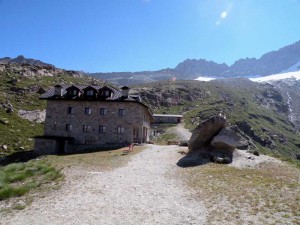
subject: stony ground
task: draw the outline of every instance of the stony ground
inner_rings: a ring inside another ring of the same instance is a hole
[[[205,224],[206,218],[206,210],[201,200],[193,198],[194,193],[186,188],[181,181],[169,175],[176,170],[181,170],[175,165],[180,157],[177,146],[151,146],[137,155],[133,156],[128,165],[111,171],[105,172],[96,169],[92,170],[88,170],[81,168],[69,168],[65,170],[66,180],[61,189],[53,192],[44,198],[37,199],[32,204],[21,211],[1,216],[0,224],[10,225],[29,224],[73,224],[159,224]]]

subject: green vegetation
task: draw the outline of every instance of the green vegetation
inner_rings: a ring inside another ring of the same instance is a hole
[[[61,169],[72,167],[81,167],[79,168],[90,170],[90,169],[94,170],[96,169],[101,171],[105,171],[114,169],[126,165],[130,159],[130,157],[135,155],[139,153],[146,148],[142,146],[134,146],[133,151],[126,155],[122,154],[124,150],[128,149],[128,147],[120,148],[122,149],[102,151],[85,153],[81,154],[59,155],[51,155],[46,157],[47,162],[48,162],[55,167]]]
[[[178,140],[178,138],[176,134],[172,132],[169,131],[171,126],[172,127],[176,126],[176,124],[175,124],[158,124],[154,126],[152,126],[152,131],[155,131],[156,135],[155,137],[152,137],[151,141],[155,143],[155,144],[162,145],[167,145],[169,141],[174,141]]]
[[[33,149],[33,137],[43,134],[44,125],[36,122],[31,122],[18,116],[18,110],[42,110],[46,108],[46,100],[39,100],[40,94],[36,92],[41,88],[45,90],[57,84],[83,84],[94,83],[99,84],[104,82],[86,76],[82,77],[75,77],[63,73],[55,76],[46,76],[24,77],[9,70],[0,71],[0,145],[6,145],[8,150],[0,149],[0,156],[10,154],[14,152],[30,150]],[[11,113],[6,112],[5,107],[1,107],[7,103],[8,100],[13,107],[14,111]],[[16,80],[16,82],[12,82],[12,80]]]
[[[255,223],[261,223],[264,221],[267,225],[272,221],[280,221],[280,224],[286,224],[290,223],[297,224],[300,222],[300,207],[299,203],[300,199],[299,169],[287,164],[282,164],[271,163],[259,165],[259,168],[240,169],[220,164],[209,164],[197,167],[186,168],[175,175],[185,181],[187,185],[195,191],[195,197],[204,202],[209,211],[208,224],[213,224],[226,221],[236,224],[244,224],[248,222]],[[220,211],[218,205],[222,205],[222,211]],[[268,218],[272,219],[269,221]]]
[[[184,119],[185,127],[192,130],[200,123],[212,116],[219,115],[220,111],[224,113],[231,124],[237,124],[240,128],[244,125],[249,127],[248,134],[255,142],[261,153],[281,155],[290,158],[294,158],[296,153],[300,152],[299,145],[300,141],[300,137],[293,126],[289,121],[287,114],[286,101],[285,96],[281,96],[273,87],[267,84],[254,83],[245,79],[238,80],[229,80],[208,82],[194,81],[188,81],[164,82],[145,84],[141,87],[136,87],[136,89],[141,91],[143,99],[147,102],[156,113],[165,113],[184,114]],[[164,102],[166,98],[170,101]]]
[[[39,187],[46,183],[54,181],[62,177],[59,171],[57,170],[44,160],[33,160],[26,163],[14,163],[1,168],[0,169],[0,200],[2,200],[23,195],[30,191]]]
[[[173,133],[165,133],[161,134],[161,135],[152,141],[156,142],[154,143],[160,145],[165,145],[169,143],[167,142],[173,142],[178,140],[177,135]]]

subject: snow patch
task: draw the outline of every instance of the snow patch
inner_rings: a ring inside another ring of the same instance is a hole
[[[194,80],[203,81],[209,81],[214,80],[217,78],[203,77],[199,77]]]
[[[263,77],[255,78],[250,78],[251,81],[258,82],[265,82],[278,80],[287,79],[293,79],[300,80],[300,71],[296,71],[298,72],[291,72],[279,74],[276,74]]]

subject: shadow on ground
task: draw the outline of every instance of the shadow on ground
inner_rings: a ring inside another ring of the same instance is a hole
[[[201,152],[198,152],[190,153],[185,156],[182,158],[177,162],[177,166],[182,167],[191,167],[203,165],[210,163],[214,163],[227,164],[232,162],[233,157],[232,153],[228,153],[224,154],[224,152],[216,151],[205,151]]]
[[[210,161],[209,157],[205,157],[201,154],[187,154],[177,162],[177,166],[185,168],[186,167],[192,167],[202,165],[206,165],[204,164],[210,163]]]
[[[5,166],[12,163],[26,162],[33,159],[37,158],[39,155],[33,152],[35,151],[32,150],[30,151],[18,152],[10,154],[11,155],[4,156],[4,157],[0,159],[0,166]]]

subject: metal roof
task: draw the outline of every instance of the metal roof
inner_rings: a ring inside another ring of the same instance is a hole
[[[154,117],[173,117],[182,118],[183,116],[182,115],[168,114],[153,114]]]

